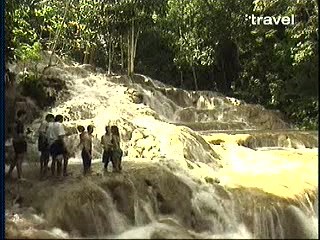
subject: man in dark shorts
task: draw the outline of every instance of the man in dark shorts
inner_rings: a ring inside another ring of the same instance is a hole
[[[65,132],[63,124],[62,125],[63,120],[63,116],[59,114],[60,115],[56,115],[54,124],[53,124],[51,130],[50,128],[48,129],[50,137],[51,138],[49,138],[52,143],[50,147],[50,153],[52,157],[51,172],[53,177],[55,174],[56,166],[57,164],[57,175],[59,176],[61,175],[62,161],[67,154],[67,152],[66,145],[64,140]],[[64,163],[64,175],[66,175],[66,167],[67,163]]]
[[[42,122],[39,128],[38,148],[38,149],[41,153],[40,158],[40,177],[41,179],[47,175],[48,164],[50,155],[49,142],[47,134],[47,130],[49,126],[49,123],[52,123],[54,120],[54,115],[50,114],[47,114],[45,118],[45,121]]]
[[[84,174],[85,175],[89,172],[91,171],[92,152],[92,140],[93,126],[91,125],[90,124],[87,128],[87,132],[83,132],[81,135],[80,143],[82,147],[82,151],[81,154],[83,162]]]
[[[11,178],[12,172],[16,166],[17,170],[18,179],[22,179],[22,163],[25,157],[25,155],[27,151],[27,144],[24,131],[24,126],[26,114],[26,111],[20,109],[17,113],[17,119],[15,123],[14,129],[13,144],[15,155],[12,162],[11,163],[10,168],[8,172],[8,176]]]

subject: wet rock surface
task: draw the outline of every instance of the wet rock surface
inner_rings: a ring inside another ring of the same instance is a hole
[[[101,164],[95,164],[93,173],[89,176],[82,177],[80,165],[70,165],[71,176],[62,179],[50,178],[44,181],[39,182],[33,169],[26,171],[27,180],[19,183],[14,180],[7,181],[6,186],[7,209],[10,205],[11,217],[7,216],[8,219],[13,219],[7,222],[7,237],[44,238],[54,238],[60,236],[51,231],[54,227],[60,229],[60,234],[67,233],[72,237],[82,237],[105,236],[112,234],[118,234],[135,226],[150,224],[155,220],[167,227],[163,229],[154,230],[150,238],[169,238],[175,234],[184,238],[196,238],[200,236],[195,233],[213,231],[217,234],[236,230],[236,222],[241,220],[253,235],[260,238],[288,238],[295,236],[303,238],[313,236],[308,227],[303,225],[299,210],[303,201],[284,199],[277,196],[268,194],[258,189],[226,189],[212,182],[204,186],[203,190],[195,192],[194,185],[190,185],[161,166],[148,163],[136,163],[124,162],[122,173],[103,172]],[[15,215],[23,218],[23,224],[13,220]],[[310,200],[315,202],[315,193],[309,192]],[[162,216],[174,216],[174,223],[171,219],[164,220]],[[18,195],[23,199],[19,204],[16,200]],[[299,230],[294,228],[292,224],[303,227]],[[212,189],[208,192],[202,192],[206,189]],[[207,197],[211,198],[210,202],[206,201]],[[229,225],[233,220],[235,225]],[[211,190],[216,194],[209,194]],[[297,234],[291,229],[296,229]],[[28,228],[33,230],[27,232]]]
[[[239,145],[254,149],[264,147],[279,147],[296,148],[294,149],[301,148],[314,148],[318,146],[318,137],[314,135],[307,133],[256,133],[249,137],[244,140],[238,141]]]
[[[310,207],[314,201],[316,166],[315,149],[309,149],[319,141],[308,135],[259,133],[247,134],[235,139],[229,133],[228,137],[209,132],[216,130],[276,129],[289,127],[278,113],[212,92],[194,92],[177,89],[141,75],[133,77],[107,75],[92,71],[91,67],[72,63],[64,64],[57,58],[58,65],[48,68],[44,73],[48,79],[54,79],[49,87],[56,88],[64,87],[68,90],[59,97],[50,112],[64,115],[67,133],[66,144],[74,154],[69,167],[70,175],[64,178],[50,178],[39,182],[38,165],[39,154],[36,148],[37,135],[33,134],[29,142],[25,182],[6,180],[6,208],[10,213],[7,217],[7,237],[47,238],[97,237],[119,238],[174,238],[277,238],[313,236],[315,227],[311,229],[304,223],[315,214]],[[119,174],[102,171],[100,138],[104,134],[106,125],[118,125],[121,138],[121,146],[124,152],[123,172]],[[93,141],[95,162],[91,176],[83,177],[79,151],[76,147],[79,142],[79,137],[75,130],[78,125],[88,126],[95,125]],[[286,149],[261,151],[261,147],[275,145]],[[287,224],[287,217],[292,219],[291,224],[302,228],[295,233]],[[38,119],[29,126],[35,133],[41,123]],[[65,85],[58,83],[62,79]],[[21,221],[16,221],[17,215]],[[300,178],[294,177],[298,173]]]
[[[192,193],[190,188],[175,176],[166,170],[156,166],[139,164],[134,165],[125,163],[124,168],[130,168],[125,170],[121,174],[113,173],[105,173],[84,177],[80,176],[80,166],[72,166],[70,171],[79,171],[78,177],[69,177],[63,180],[53,179],[49,179],[42,182],[37,182],[38,179],[34,177],[34,171],[30,170],[26,175],[31,178],[26,182],[8,182],[8,185],[14,184],[18,184],[19,189],[15,186],[12,192],[8,186],[7,190],[8,204],[12,203],[17,194],[24,197],[19,207],[33,207],[39,212],[43,213],[50,225],[58,227],[67,232],[75,232],[81,236],[94,236],[114,233],[118,233],[121,229],[117,229],[116,224],[124,224],[118,218],[122,219],[129,224],[136,225],[137,215],[141,215],[145,224],[151,222],[150,215],[156,218],[158,214],[166,214],[175,215],[184,226],[191,227],[191,203]],[[151,207],[150,212],[144,212],[143,203],[147,202]]]

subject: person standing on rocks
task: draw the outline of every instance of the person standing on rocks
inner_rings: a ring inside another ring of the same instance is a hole
[[[83,170],[84,175],[91,171],[92,152],[92,139],[93,127],[94,126],[90,125],[87,127],[87,131],[82,133],[80,137],[80,144],[82,148],[81,156],[83,161],[83,166],[84,172]]]
[[[41,153],[40,158],[40,177],[41,179],[46,176],[48,168],[48,164],[50,156],[49,142],[47,134],[47,130],[50,122],[51,124],[54,120],[54,115],[50,114],[46,114],[45,121],[44,120],[41,124],[38,131],[39,132],[38,143],[38,149]]]
[[[112,137],[111,141],[112,145],[112,155],[113,171],[116,172],[120,172],[122,168],[121,165],[121,161],[123,154],[123,152],[121,148],[120,147],[120,137],[119,130],[117,126],[113,125],[112,127],[111,125],[111,131]]]
[[[8,172],[8,175],[11,179],[12,172],[16,166],[17,171],[18,179],[22,179],[22,163],[25,157],[25,155],[27,151],[27,145],[24,127],[26,115],[26,111],[20,109],[17,113],[17,119],[14,126],[13,144],[14,152],[15,154],[12,162],[11,163],[10,168]]]
[[[93,135],[94,127],[93,125],[89,125],[87,128],[88,135],[89,139],[89,146],[90,152],[89,150],[90,154],[90,161],[88,163],[88,169],[91,173],[91,169],[92,155],[92,143]]]
[[[55,116],[53,114],[53,120],[52,122],[48,122],[47,130],[46,131],[46,135],[48,143],[49,155],[49,159],[51,155],[52,160],[53,158],[53,156],[51,150],[52,145],[54,142],[56,138],[54,131],[54,125],[55,121],[54,123]],[[52,166],[52,163],[51,164]]]
[[[112,161],[112,149],[111,136],[109,128],[109,126],[106,126],[105,129],[105,133],[101,138],[101,143],[103,147],[104,151],[103,152],[102,161],[104,164],[104,170],[107,171],[108,164]]]
[[[56,166],[57,164],[57,175],[60,176],[61,174],[62,163],[62,159],[64,159],[67,154],[67,150],[66,145],[64,140],[65,134],[65,130],[63,124],[63,117],[62,115],[58,115],[55,117],[55,121],[50,129],[50,126],[48,129],[49,141],[51,144],[50,148],[50,152],[52,157],[51,172],[53,177],[55,174]],[[66,173],[66,166],[64,166],[64,176]],[[68,165],[65,162],[64,165]]]
[[[83,136],[85,133],[85,127],[81,125],[79,125],[78,127],[77,125],[77,130],[78,130],[80,134],[79,133],[80,141],[80,142],[78,146],[79,147],[81,143],[81,140]]]

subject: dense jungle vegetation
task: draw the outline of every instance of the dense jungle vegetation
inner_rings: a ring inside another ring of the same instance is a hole
[[[317,0],[103,0],[16,0],[6,2],[6,45],[7,61],[37,62],[42,50],[48,50],[61,56],[70,58],[84,64],[88,64],[105,69],[108,73],[112,72],[126,74],[141,73],[177,87],[196,90],[213,90],[273,109],[278,109],[285,114],[290,121],[305,129],[316,129],[318,124],[318,6]],[[258,16],[294,16],[295,21],[294,25],[253,25],[245,18],[246,14]],[[38,86],[41,79],[29,76],[26,83],[37,81]]]

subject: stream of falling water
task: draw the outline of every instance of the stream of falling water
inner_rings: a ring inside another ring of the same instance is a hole
[[[67,127],[72,128],[79,124],[94,124],[96,137],[94,141],[94,164],[97,176],[85,179],[78,174],[58,183],[51,184],[50,180],[42,182],[32,181],[31,188],[23,190],[25,194],[32,196],[28,206],[23,207],[16,202],[6,210],[7,230],[11,237],[48,238],[96,237],[101,238],[192,238],[235,239],[268,238],[273,239],[296,238],[318,239],[318,195],[313,206],[308,196],[297,204],[283,203],[281,199],[288,199],[305,189],[315,193],[316,164],[318,138],[313,135],[298,132],[289,134],[289,125],[285,123],[277,112],[267,110],[259,106],[246,104],[236,99],[228,98],[212,92],[190,92],[169,87],[151,79],[140,75],[140,82],[120,81],[121,77],[107,78],[101,74],[91,73],[78,66],[72,67],[68,66],[52,72],[66,81],[70,96],[51,109],[53,114],[63,114],[68,119],[65,123]],[[119,126],[123,141],[121,147],[125,150],[124,173],[119,176],[102,176],[100,163],[101,149],[98,140],[103,133],[105,125],[113,122]],[[239,186],[250,189],[256,187],[269,194],[275,194],[278,198],[265,196],[267,200],[260,200],[249,192],[243,196],[235,193],[231,190]],[[215,132],[220,130],[237,131],[251,130],[249,135],[226,134],[222,137]],[[81,173],[81,161],[78,153],[70,162],[70,167]],[[74,149],[75,141],[78,137],[72,134],[69,138],[70,147]],[[294,178],[295,173],[289,171],[302,171],[301,182]],[[220,186],[207,180],[219,178]],[[151,167],[146,167],[141,170],[144,160],[148,166],[156,166],[156,171]],[[285,190],[274,191],[281,185],[288,185]],[[266,136],[252,130],[267,130]],[[137,95],[143,96],[141,102],[134,100]],[[32,126],[36,130],[40,121],[35,121]],[[36,144],[31,147],[37,157]],[[288,131],[274,133],[279,129],[288,129]],[[225,166],[222,170],[217,169],[218,164]],[[293,180],[297,181],[297,189],[294,188]],[[305,163],[300,162],[301,157],[305,157]],[[292,161],[290,166],[288,159]]]
[[[179,238],[188,239],[192,238],[219,239],[286,239],[290,238],[317,239],[318,234],[317,229],[316,205],[306,211],[290,204],[284,209],[275,205],[258,207],[244,210],[251,212],[251,231],[244,219],[241,201],[250,201],[250,196],[243,198],[227,191],[224,197],[208,185],[200,186],[194,182],[190,185],[192,192],[189,209],[181,204],[174,207],[183,211],[194,211],[196,224],[200,229],[192,225],[188,225],[181,217],[181,212],[175,211],[170,214],[161,213],[161,208],[156,193],[151,191],[138,195],[145,190],[139,188],[140,183],[134,182],[130,191],[126,191],[124,198],[132,198],[134,213],[132,219],[119,208],[114,192],[105,189],[105,185],[101,184],[101,176],[95,178],[81,179],[75,182],[68,179],[69,182],[61,182],[52,187],[47,187],[48,183],[34,184],[32,191],[35,195],[33,200],[36,206],[41,200],[43,214],[39,214],[34,208],[28,207],[21,208],[16,205],[6,212],[7,224],[15,229],[8,227],[7,231],[14,231],[22,236],[30,238],[85,238],[128,239]],[[40,199],[38,193],[45,190],[50,196]],[[134,176],[126,173],[125,178],[134,180]],[[142,198],[143,194],[147,194],[147,198]],[[181,195],[186,194],[181,188]],[[43,190],[44,185],[48,188]],[[130,201],[125,204],[131,205]],[[74,167],[78,167],[76,163]]]

